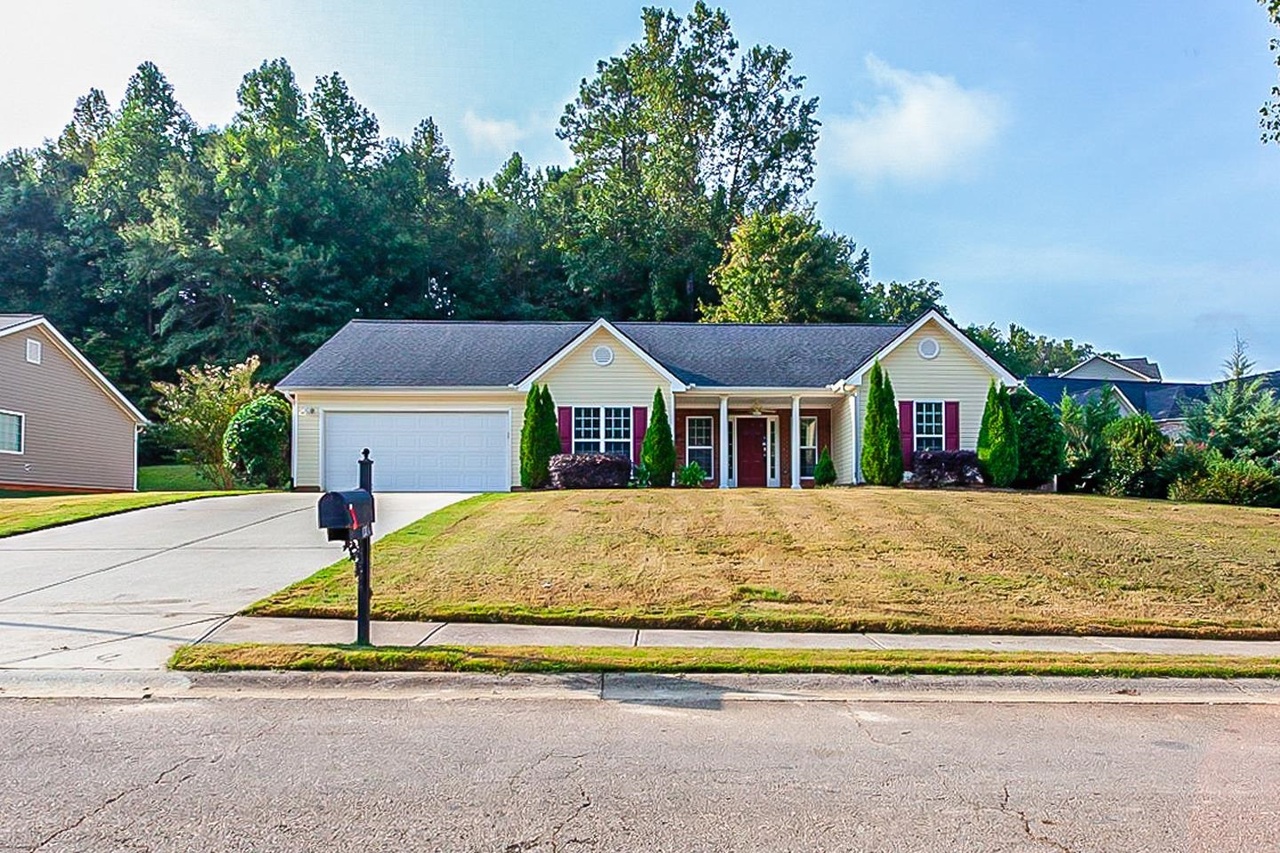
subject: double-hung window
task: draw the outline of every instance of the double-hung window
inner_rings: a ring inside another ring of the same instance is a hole
[[[706,479],[713,479],[714,448],[713,443],[713,418],[705,416],[691,416],[686,419],[686,464],[697,462],[704,472]]]
[[[0,453],[22,454],[24,450],[24,438],[25,416],[17,412],[0,411]]]
[[[809,478],[813,477],[816,467],[818,448],[818,423],[816,417],[800,417],[800,477]]]
[[[915,451],[941,451],[944,447],[944,404],[940,402],[915,402]]]
[[[632,412],[630,407],[575,407],[573,411],[573,453],[603,453],[630,458],[632,449]]]

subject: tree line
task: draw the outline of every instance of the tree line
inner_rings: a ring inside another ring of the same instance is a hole
[[[869,251],[843,235],[824,230],[808,200],[820,127],[817,98],[807,97],[788,50],[767,46],[740,47],[725,13],[699,2],[687,16],[652,7],[642,13],[643,36],[619,55],[601,61],[565,109],[557,132],[573,153],[569,167],[534,168],[515,152],[490,180],[459,182],[440,128],[428,117],[404,140],[382,136],[376,116],[354,98],[338,73],[322,76],[305,92],[285,59],[268,60],[244,76],[237,92],[238,111],[225,127],[198,127],[159,68],[141,64],[116,107],[96,88],[79,98],[63,131],[38,148],[12,150],[0,158],[0,312],[43,312],[133,399],[150,406],[156,381],[172,381],[183,367],[261,362],[260,378],[274,382],[353,317],[391,318],[687,320],[753,322],[902,322],[944,302],[938,282],[871,282]],[[1061,370],[1094,351],[1089,345],[1046,338],[1016,327],[971,326],[970,333],[1016,374]]]

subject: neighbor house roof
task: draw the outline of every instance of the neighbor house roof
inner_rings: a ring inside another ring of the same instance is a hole
[[[1114,359],[1115,363],[1149,378],[1157,381],[1161,381],[1162,377],[1160,369],[1157,363],[1149,361],[1146,357],[1139,358],[1118,358]]]
[[[279,388],[503,387],[521,382],[592,325],[588,322],[354,321],[349,323],[279,383]],[[611,325],[682,382],[701,387],[757,387],[796,388],[819,387],[838,382],[908,328],[903,325],[763,325],[621,322]]]
[[[148,420],[125,395],[121,392],[41,314],[0,314],[0,338],[27,329],[39,327],[43,329],[76,365],[139,425],[148,424]]]
[[[1078,379],[1069,377],[1031,376],[1025,380],[1026,388],[1052,405],[1057,406],[1064,391],[1074,400],[1081,402],[1098,393],[1106,386],[1113,386],[1140,412],[1145,412],[1158,421],[1185,418],[1185,407],[1191,402],[1206,399],[1209,389],[1223,384],[1224,380],[1208,383],[1189,383],[1133,381],[1120,381],[1100,379]],[[1246,381],[1262,379],[1265,385],[1280,392],[1280,370],[1246,377]]]
[[[34,320],[38,319],[40,315],[28,314],[0,314],[0,334],[13,327],[19,326]]]

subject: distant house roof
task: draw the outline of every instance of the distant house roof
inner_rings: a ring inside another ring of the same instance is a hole
[[[1151,379],[1158,381],[1162,381],[1162,375],[1158,364],[1150,361],[1144,357],[1139,358],[1120,358],[1114,359],[1115,363],[1137,372]]]
[[[1064,391],[1074,400],[1081,402],[1101,392],[1102,387],[1112,386],[1127,399],[1140,412],[1145,412],[1158,421],[1184,419],[1186,406],[1195,401],[1204,400],[1211,388],[1224,384],[1225,379],[1209,383],[1184,383],[1140,381],[1118,381],[1102,379],[1079,379],[1061,376],[1033,376],[1025,378],[1024,385],[1032,392],[1054,406],[1058,406]],[[1280,370],[1247,377],[1246,381],[1262,379],[1265,385],[1280,392]]]
[[[355,320],[349,323],[279,383],[279,388],[503,387],[521,382],[593,324],[586,322],[488,322]],[[904,325],[765,325],[623,322],[611,325],[685,384],[703,387],[817,387],[838,382],[908,328]]]
[[[1118,358],[1097,354],[1089,356],[1077,364],[1057,375],[1065,378],[1069,377],[1088,368],[1096,372],[1099,368],[1103,371],[1105,378],[1114,379],[1131,376],[1140,381],[1161,381],[1162,377],[1158,364],[1145,358]],[[1114,376],[1105,376],[1109,368]],[[1089,378],[1101,378],[1096,376]],[[1097,363],[1096,367],[1090,368]]]

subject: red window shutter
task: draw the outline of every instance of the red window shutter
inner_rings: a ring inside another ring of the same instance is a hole
[[[563,407],[558,407],[558,422],[560,439],[562,452],[567,454],[572,452],[572,430],[573,426],[572,407]]]
[[[912,467],[914,447],[914,410],[913,401],[904,400],[899,402],[899,427],[903,458],[904,470],[911,471]]]
[[[960,441],[959,437],[960,429],[959,416],[960,406],[959,401],[945,401],[944,406],[944,449],[948,451],[956,451],[960,449]]]
[[[632,460],[633,464],[639,464],[642,446],[648,422],[647,407],[639,406],[633,408],[632,443]]]

